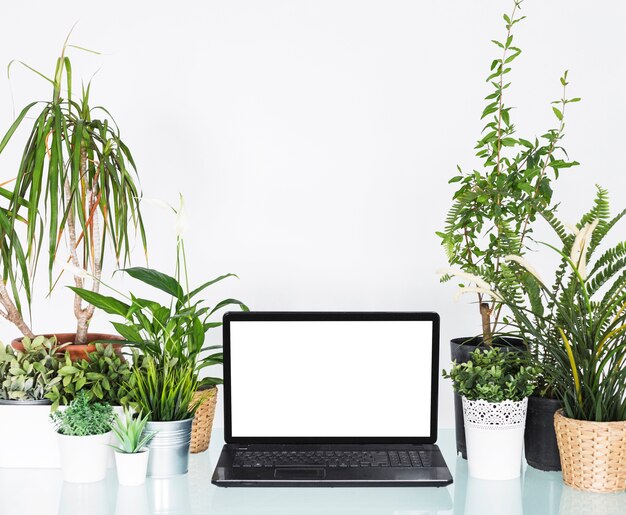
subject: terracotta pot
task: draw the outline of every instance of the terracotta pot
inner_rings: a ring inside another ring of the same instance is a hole
[[[71,361],[76,361],[80,359],[87,359],[89,353],[94,352],[96,348],[94,343],[88,343],[86,344],[74,344],[64,347],[60,352],[69,351]],[[118,335],[99,333],[87,333],[88,342],[94,342],[100,340],[124,340]],[[74,342],[76,337],[76,333],[58,333],[54,334],[45,334],[46,339],[56,335],[58,345]],[[11,342],[12,347],[19,351],[23,351],[24,347],[22,343],[22,336]],[[112,344],[116,353],[122,356],[122,349],[124,344]]]

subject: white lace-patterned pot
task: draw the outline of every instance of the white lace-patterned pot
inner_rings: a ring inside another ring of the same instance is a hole
[[[505,401],[498,403],[490,403],[482,400],[472,401],[463,397],[463,408],[467,447],[468,469],[471,476],[483,479],[498,480],[514,479],[520,476],[521,470],[524,433],[528,398],[521,401]]]

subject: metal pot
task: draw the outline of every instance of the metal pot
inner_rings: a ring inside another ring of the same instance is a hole
[[[36,400],[32,399],[24,400],[18,400],[0,399],[0,405],[24,406],[43,405],[50,405],[53,403],[47,399],[40,399]]]
[[[188,469],[189,453],[193,418],[177,421],[149,421],[146,426],[146,431],[156,433],[148,446],[150,450],[147,475],[158,479],[187,473]]]

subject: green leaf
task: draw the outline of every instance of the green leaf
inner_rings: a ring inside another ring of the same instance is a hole
[[[126,317],[129,310],[130,306],[112,297],[103,295],[92,291],[76,287],[70,287],[69,288],[85,301],[110,314]]]
[[[183,301],[184,299],[184,292],[182,287],[178,281],[175,278],[153,269],[141,267],[125,268],[123,271],[132,277],[144,283],[154,287],[177,298],[178,300]]]

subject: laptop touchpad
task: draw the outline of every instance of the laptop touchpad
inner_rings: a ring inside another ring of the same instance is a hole
[[[275,479],[294,480],[320,480],[325,478],[325,469],[321,468],[297,468],[277,468],[274,475]]]

